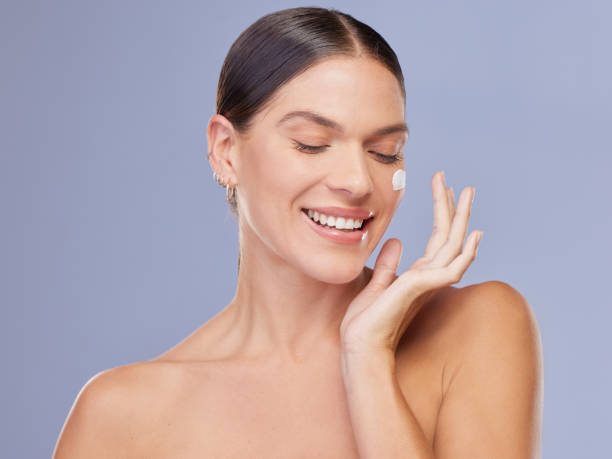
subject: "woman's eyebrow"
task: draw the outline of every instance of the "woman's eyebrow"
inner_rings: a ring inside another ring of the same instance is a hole
[[[305,110],[296,110],[298,111],[293,111],[286,114],[277,122],[277,126],[289,120],[297,117],[306,119],[314,122],[320,125],[337,131],[343,134],[344,128],[339,123],[314,112]],[[368,136],[373,137],[385,135],[397,132],[405,132],[408,136],[409,130],[405,122],[395,124],[377,129]]]

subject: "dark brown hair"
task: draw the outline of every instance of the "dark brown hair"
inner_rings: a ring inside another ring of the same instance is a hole
[[[354,57],[368,57],[376,59],[389,69],[397,79],[405,102],[405,89],[402,71],[395,53],[382,36],[369,26],[349,15],[334,9],[315,7],[298,7],[277,11],[263,16],[242,32],[231,46],[223,63],[218,84],[216,103],[216,112],[227,118],[241,135],[247,132],[255,115],[264,109],[278,89],[291,79],[325,58],[340,55]],[[237,218],[236,194],[231,203],[232,212]]]

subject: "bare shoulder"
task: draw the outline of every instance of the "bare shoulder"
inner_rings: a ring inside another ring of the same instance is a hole
[[[531,305],[522,293],[508,283],[496,280],[470,285],[456,290],[445,298],[447,311],[451,319],[455,334],[453,338],[458,346],[454,347],[465,356],[477,356],[479,351],[490,352],[490,347],[496,340],[502,342],[510,342],[527,346],[533,351],[537,351],[540,343],[540,336],[536,318]]]
[[[441,294],[436,296],[426,320],[435,324],[440,330],[442,345],[446,359],[443,388],[445,393],[458,369],[470,359],[478,360],[495,351],[495,346],[512,344],[512,348],[518,353],[523,350],[523,357],[532,364],[540,365],[541,351],[541,339],[535,314],[529,302],[521,292],[506,282],[494,280],[457,288],[446,288]]]
[[[417,344],[420,353],[425,345],[448,361],[460,354],[468,347],[473,347],[478,339],[484,337],[483,333],[489,331],[524,334],[524,337],[539,338],[537,323],[533,310],[525,297],[516,289],[504,281],[493,280],[458,288],[450,286],[439,289],[415,317],[401,341],[404,348],[408,349]]]
[[[174,390],[180,383],[180,373],[175,370],[175,366],[164,362],[148,361],[129,364],[105,370],[90,378],[79,392],[71,408],[58,439],[53,456],[56,459],[86,457],[90,458],[127,457],[138,450],[142,432],[147,430],[147,423],[152,422],[150,414],[163,412],[165,406],[169,404]]]
[[[541,339],[534,311],[522,293],[507,283],[495,280],[454,289],[441,299],[448,326],[448,344],[454,344],[448,354],[443,379],[443,397],[436,426],[435,447],[438,457],[539,457],[542,398],[542,350]]]
[[[523,322],[523,325],[535,326],[536,324],[534,313],[527,299],[516,288],[505,282],[497,280],[492,280],[476,284],[470,285],[456,290],[456,299],[462,303],[464,312],[488,319],[517,319]]]

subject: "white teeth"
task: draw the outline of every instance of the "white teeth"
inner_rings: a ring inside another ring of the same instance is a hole
[[[308,208],[307,213],[310,218],[316,222],[330,227],[334,227],[338,229],[360,229],[363,223],[363,220],[350,218],[340,217],[328,216],[317,211],[313,211]]]

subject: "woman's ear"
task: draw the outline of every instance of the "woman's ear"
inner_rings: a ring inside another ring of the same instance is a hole
[[[237,177],[238,140],[238,134],[231,122],[225,116],[218,114],[214,114],[210,119],[208,123],[206,132],[208,147],[208,157],[211,167],[216,174],[231,186],[235,186],[238,182]]]

